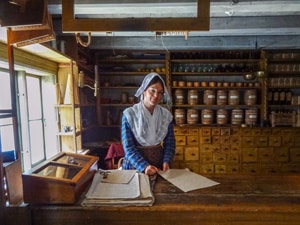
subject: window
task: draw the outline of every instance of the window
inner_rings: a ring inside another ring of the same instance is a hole
[[[0,132],[2,151],[14,150],[15,148],[14,137],[13,126],[12,113],[11,96],[10,94],[11,92],[9,74],[6,70],[1,70],[1,67],[0,70],[0,97],[1,95],[0,102],[0,110],[1,114],[0,121]]]
[[[24,71],[17,72],[18,90],[18,97],[19,95],[18,103],[20,115],[21,145],[24,170],[27,170],[33,167],[47,158],[54,155],[58,151],[57,144],[56,133],[55,110],[54,106],[55,100],[55,88],[52,76],[39,76],[25,73]]]

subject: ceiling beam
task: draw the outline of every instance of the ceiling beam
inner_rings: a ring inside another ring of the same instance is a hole
[[[246,17],[248,18],[240,17],[216,17],[210,19],[210,27],[209,31],[197,31],[189,32],[189,37],[194,36],[240,36],[253,35],[257,36],[264,35],[300,35],[300,15],[295,16],[274,16]],[[102,37],[117,36],[125,36],[129,37],[136,36],[154,36],[154,32],[115,32],[111,33],[101,32],[93,32],[91,37],[104,36]],[[62,24],[60,19],[56,19],[53,26],[57,35],[73,35],[71,34],[62,33]],[[83,37],[85,34],[82,34]]]

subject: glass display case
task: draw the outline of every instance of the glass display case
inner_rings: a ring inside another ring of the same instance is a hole
[[[93,177],[97,169],[98,157],[87,155],[83,155],[71,153],[59,153],[59,154],[27,172],[22,174],[24,201],[25,203],[42,204],[71,204],[75,202],[85,189]]]

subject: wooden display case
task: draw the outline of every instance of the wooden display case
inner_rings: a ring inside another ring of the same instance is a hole
[[[24,201],[25,203],[42,204],[70,204],[75,203],[78,198],[84,190],[93,177],[95,172],[97,169],[97,165],[98,157],[93,156],[68,153],[59,153],[59,154],[27,172],[22,174]]]

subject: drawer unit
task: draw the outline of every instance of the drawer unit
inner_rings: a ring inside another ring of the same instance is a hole
[[[268,146],[268,137],[266,136],[259,136],[255,137],[255,145],[257,146],[264,147]]]
[[[269,146],[277,147],[281,146],[281,136],[270,136],[269,139]]]
[[[187,127],[183,128],[178,128],[176,132],[176,141],[177,145],[176,150],[175,161],[182,162],[180,166],[198,164],[199,171],[204,174],[215,173],[221,174],[244,173],[250,174],[263,173],[267,174],[272,173],[292,173],[299,170],[300,160],[300,128],[283,128],[275,127],[269,128],[249,127],[245,128],[237,127],[204,127],[198,128],[192,127]]]
[[[274,147],[274,150],[275,162],[289,162],[289,148],[287,147]]]
[[[227,157],[227,162],[230,163],[237,163],[237,165],[240,161],[240,157],[239,153],[229,153]]]
[[[218,165],[220,164],[216,164],[215,167],[215,173],[218,174],[225,174],[227,172],[226,167],[226,165],[222,164]]]
[[[233,145],[237,146],[238,144],[240,147],[241,143],[241,137],[239,136],[230,136],[230,144]]]
[[[220,146],[220,150],[223,152],[229,152],[230,150],[230,145],[222,144]]]
[[[296,146],[300,146],[300,135],[296,135],[294,138],[294,145]]]
[[[201,136],[200,139],[200,143],[203,144],[211,144],[212,142],[212,137],[210,136]]]
[[[185,147],[184,152],[184,159],[187,161],[191,160],[195,160],[199,161],[199,148],[197,147]]]
[[[275,157],[273,148],[271,147],[266,147],[264,148],[258,148],[258,158],[259,162],[273,162],[275,161]]]
[[[202,137],[206,136],[205,137],[210,136],[212,135],[211,130],[211,128],[201,128],[201,136],[204,136]]]
[[[261,173],[269,174],[278,173],[281,171],[280,164],[268,163],[270,164],[262,164],[261,167]]]
[[[217,164],[226,163],[227,159],[227,154],[225,153],[214,153],[214,162]]]
[[[176,146],[174,158],[175,161],[180,161],[184,160],[184,147],[182,146]]]
[[[294,146],[294,136],[290,135],[286,136],[287,135],[283,135],[282,138],[282,146]]]
[[[221,133],[221,136],[230,136],[231,133],[230,128],[222,128],[220,129]]]
[[[214,136],[219,136],[221,133],[221,129],[219,128],[211,128],[211,135]]]
[[[254,147],[255,145],[255,137],[251,136],[242,136],[241,139],[241,143],[242,147]]]
[[[201,164],[200,167],[200,173],[203,174],[210,174],[214,173],[214,164],[212,163],[210,164]]]
[[[245,163],[247,164],[242,164],[242,173],[249,174],[256,174],[260,173],[261,169],[260,171],[260,164],[254,163]]]
[[[186,144],[186,136],[182,135],[176,135],[175,138],[176,146],[185,146]]]
[[[227,164],[226,167],[226,172],[229,174],[235,174],[240,173],[240,164]]]
[[[186,136],[187,141],[186,139],[187,145],[194,145],[198,146],[199,144],[199,136],[193,135],[188,135],[190,136]]]
[[[245,163],[252,162],[257,162],[258,160],[258,155],[257,148],[242,148],[242,162],[247,162]]]
[[[214,162],[213,153],[211,152],[209,153],[204,153],[200,154],[200,160],[201,164],[213,163]]]
[[[220,144],[221,143],[220,139],[221,141],[221,136],[212,136],[212,144]]]
[[[213,152],[213,145],[208,144],[204,144],[202,145],[201,146],[200,151],[204,153]]]
[[[231,140],[230,136],[220,136],[220,144],[225,145],[230,145],[231,141]]]
[[[291,162],[300,162],[300,147],[294,147],[290,148],[290,154]]]

